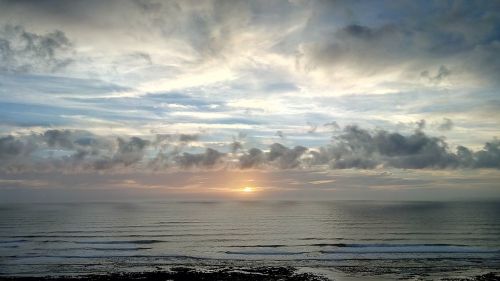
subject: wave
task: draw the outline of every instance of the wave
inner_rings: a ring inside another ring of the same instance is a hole
[[[183,255],[174,255],[176,254],[168,255],[144,255],[140,254],[136,255],[125,255],[121,256],[111,255],[47,255],[30,254],[26,255],[14,255],[0,256],[0,258],[26,259],[30,259],[34,258],[39,259],[55,258],[64,259],[106,259],[127,258],[125,259],[133,258],[156,259],[168,259],[183,260],[187,259],[196,260],[214,260],[216,259],[206,257],[202,257]]]
[[[329,241],[333,240],[338,241],[374,241],[378,242],[383,241],[399,241],[403,242],[408,241],[418,241],[417,238],[412,239],[412,238],[405,237],[387,238],[388,237],[382,238],[368,238],[362,237],[358,238],[356,237],[350,236],[350,238],[341,238],[315,237],[301,238],[297,238],[297,240],[304,241]],[[426,241],[437,241],[436,243],[440,243],[440,241],[478,241],[482,242],[487,241],[494,241],[494,242],[498,241],[498,237],[494,236],[496,237],[463,237],[441,238],[425,238]]]
[[[347,247],[359,248],[370,247],[402,247],[423,246],[458,246],[467,247],[467,245],[459,244],[434,243],[422,243],[424,244],[412,243],[393,244],[385,243],[370,243],[366,244],[362,243],[320,243],[316,244],[310,244],[313,246],[326,246]]]
[[[241,248],[241,250],[232,251],[226,251],[223,253],[234,255],[252,255],[256,256],[277,255],[297,255],[310,253],[331,254],[389,254],[393,253],[421,254],[436,254],[451,253],[478,254],[482,253],[487,254],[495,254],[500,253],[500,249],[483,248],[458,244],[450,244],[438,243],[434,244],[424,243],[420,244],[414,243],[393,244],[383,243],[366,244],[360,243],[317,243],[315,244],[297,245],[267,244],[269,245],[259,244],[255,245],[227,246],[233,248]],[[294,249],[296,247],[320,247],[324,249],[318,251],[308,248],[307,252],[285,251],[278,251],[273,249],[278,248],[286,248]],[[249,250],[244,250],[248,248],[254,248]]]
[[[320,253],[330,254],[333,253],[500,253],[500,249],[489,249],[464,245],[454,244],[386,244],[382,243],[372,244],[346,244],[340,243],[338,244],[331,244],[330,246],[335,248],[331,250],[321,250]]]
[[[276,244],[259,244],[255,245],[230,245],[225,247],[234,248],[274,248],[287,247],[294,246],[294,245]]]
[[[79,244],[150,244],[163,243],[167,241],[162,240],[112,240],[110,241],[72,241],[72,243]]]
[[[30,240],[24,239],[19,239],[17,240],[0,240],[0,244],[5,244],[16,243],[20,243],[27,242]]]
[[[12,249],[17,248],[20,246],[16,245],[0,245],[0,248],[3,249]]]
[[[145,250],[149,250],[153,248],[149,247],[69,247],[71,248],[66,248],[56,249],[59,251],[132,251]],[[39,251],[43,251],[47,249],[42,248],[35,248],[32,250]]]
[[[327,240],[325,239],[332,240],[345,240],[345,238],[341,237],[330,238],[320,237],[307,237],[305,238],[298,238],[298,240],[308,241],[313,240]]]
[[[23,238],[27,239],[32,238],[119,238],[142,237],[187,237],[185,236],[194,237],[199,237],[214,236],[218,237],[220,236],[227,235],[227,233],[180,233],[176,234],[139,234],[117,235],[22,235],[0,236],[0,237],[5,238],[9,238],[14,239],[19,238]],[[250,233],[234,233],[230,235],[239,236],[250,236],[254,234]]]
[[[223,252],[226,254],[235,255],[254,255],[258,256],[273,255],[300,255],[308,253],[306,252],[298,252],[278,251],[266,251],[261,250],[257,251],[227,251]]]

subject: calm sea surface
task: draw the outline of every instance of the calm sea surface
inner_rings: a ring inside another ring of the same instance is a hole
[[[471,268],[500,269],[500,203],[380,202],[362,201],[337,202],[202,202],[126,203],[24,204],[0,204],[0,273],[4,275],[23,274],[31,275],[66,274],[128,270],[146,270],[173,264],[197,264],[250,263],[281,264],[319,268],[344,268],[359,266],[370,268],[399,268],[412,267],[430,271],[440,268],[444,271]]]

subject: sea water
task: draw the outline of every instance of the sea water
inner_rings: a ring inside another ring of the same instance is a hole
[[[496,202],[393,202],[359,201],[308,202],[292,201],[227,201],[223,202],[116,202],[49,204],[0,204],[0,275],[50,275],[152,270],[174,265],[281,265],[339,271],[355,276],[384,274],[392,276],[428,274],[443,275],[467,271],[500,271],[500,205]]]

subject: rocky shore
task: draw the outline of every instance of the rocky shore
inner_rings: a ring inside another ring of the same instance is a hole
[[[158,281],[163,281],[167,280],[176,281],[231,281],[298,281],[325,281],[329,279],[309,273],[297,273],[295,269],[291,267],[269,267],[247,268],[243,269],[239,268],[223,268],[207,270],[185,267],[176,267],[166,271],[141,272],[123,273],[112,273],[104,275],[91,274],[87,275],[67,276],[23,277],[0,277],[0,281],[33,281],[37,280],[58,281],[68,280],[75,281],[91,281],[89,280],[103,281],[147,280]]]
[[[64,276],[22,276],[0,277],[0,281],[67,281],[115,281],[136,280],[147,281],[145,280],[158,281],[226,281],[326,281],[331,280],[326,277],[309,273],[299,273],[294,267],[264,267],[246,268],[232,267],[203,269],[192,267],[174,267],[167,271],[162,270],[147,272],[129,272],[102,274],[95,274]],[[436,280],[444,281],[500,281],[500,275],[497,273],[489,273],[485,274],[466,278],[440,278]],[[355,278],[351,280],[362,280],[369,277],[365,275],[364,277]],[[407,278],[398,278],[402,280]]]

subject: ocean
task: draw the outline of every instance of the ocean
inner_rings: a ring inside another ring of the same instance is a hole
[[[353,277],[379,277],[385,280],[421,276],[435,277],[460,276],[500,270],[500,204],[496,202],[407,202],[351,201],[314,202],[290,201],[235,201],[211,202],[118,202],[49,204],[0,204],[0,276],[25,275],[33,276],[156,270],[176,265],[211,266],[285,265],[313,271],[339,279]]]

